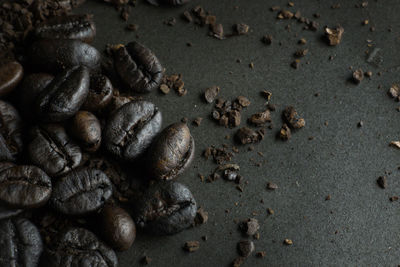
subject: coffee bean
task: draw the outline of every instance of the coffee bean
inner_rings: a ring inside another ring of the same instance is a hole
[[[15,61],[12,61],[7,63],[0,66],[0,97],[3,96],[8,95],[20,82],[22,80],[24,71],[22,65]]]
[[[35,225],[26,219],[20,218],[16,219],[0,220],[0,266],[15,266],[34,267],[38,266],[39,261],[43,248],[42,240],[39,232]]]
[[[140,227],[145,228],[150,232],[156,234],[175,234],[187,228],[193,224],[197,209],[196,201],[188,188],[182,184],[171,181],[161,181],[154,184],[152,184],[134,204],[135,216],[136,225]]]
[[[3,170],[0,174],[0,203],[2,203],[8,207],[17,208],[35,208],[44,205],[50,197],[52,191],[52,187],[50,177],[42,170],[35,166],[27,166],[16,166]]]
[[[101,128],[100,123],[96,116],[91,113],[87,111],[78,111],[72,119],[71,124],[70,131],[72,136],[77,140],[84,150],[90,152],[94,152],[100,147],[101,141]]]
[[[3,206],[0,205],[0,221],[6,219],[14,217],[20,214],[23,210],[21,209],[13,209]]]
[[[110,267],[118,267],[118,260],[115,252],[103,243],[91,232],[82,228],[72,228],[61,235],[55,246],[46,250],[42,258],[42,266],[49,267],[59,266],[60,267],[78,266],[85,267],[95,266]]]
[[[105,146],[110,153],[119,158],[128,161],[132,161],[146,150],[153,139],[159,131],[161,127],[162,121],[161,113],[155,105],[149,102],[143,101],[136,101],[127,103],[115,111],[108,120],[105,130],[104,138]]]
[[[93,112],[97,112],[104,108],[111,102],[113,95],[113,87],[110,80],[106,76],[102,75],[93,75],[90,79],[90,86],[88,95],[86,100],[81,109],[87,110]]]
[[[10,104],[4,101],[0,100],[0,161],[13,161],[23,149],[22,134],[22,122],[17,110]]]
[[[136,228],[134,223],[132,219],[128,213],[120,207],[108,205],[105,206],[99,215],[100,230],[105,240],[110,246],[116,250],[123,251],[128,250],[132,245],[135,239],[136,235]]]
[[[190,133],[190,131],[186,124],[182,123],[175,123],[164,129],[156,140],[150,147],[148,155],[148,168],[151,174],[151,178],[166,180],[173,179],[184,171],[191,162],[194,156],[195,147],[194,140]]]
[[[35,69],[43,70],[54,73],[77,66],[82,65],[87,67],[90,69],[98,69],[100,65],[101,55],[97,49],[89,45],[78,40],[58,39],[42,39],[33,43],[29,50],[29,55],[30,61]]]
[[[85,168],[77,171],[73,171],[55,182],[53,192],[50,202],[52,206],[58,211],[64,214],[71,215],[84,215],[97,210],[102,207],[107,200],[112,196],[112,185],[106,174],[99,170]]]
[[[35,102],[35,110],[37,115],[40,120],[48,122],[57,122],[65,120],[73,116],[80,108],[85,101],[89,91],[89,70],[85,67],[81,66],[69,69],[54,78],[54,79],[38,96]]]
[[[80,40],[84,42],[91,43],[96,35],[96,28],[91,15],[66,15],[64,16],[57,16],[47,20],[38,25],[35,29],[34,34],[37,38],[46,39],[76,39]]]
[[[158,6],[158,5],[163,4],[167,4],[176,6],[178,5],[182,5],[187,3],[191,0],[147,0],[150,4]]]
[[[57,176],[65,174],[78,166],[81,162],[82,156],[79,146],[70,139],[65,130],[61,125],[53,124],[48,124],[46,125],[36,126],[31,130],[30,137],[31,140],[28,146],[27,151],[28,156],[32,163],[40,167],[51,176]]]
[[[44,73],[35,73],[29,75],[24,78],[18,92],[19,97],[18,98],[18,105],[19,109],[24,117],[30,120],[34,117],[33,111],[34,107],[35,100],[40,93],[47,87],[54,78],[52,75]]]
[[[152,51],[137,42],[133,41],[126,45],[120,45],[115,48],[114,55],[114,61],[116,70],[123,82],[133,91],[139,93],[144,93],[149,92],[159,87],[163,74],[163,69],[158,59]]]

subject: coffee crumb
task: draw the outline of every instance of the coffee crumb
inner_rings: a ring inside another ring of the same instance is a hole
[[[260,251],[256,253],[256,257],[260,258],[264,258],[266,256],[266,252],[264,251]]]
[[[267,185],[267,189],[270,190],[274,190],[278,189],[278,185],[274,183],[270,182],[268,182]]]
[[[342,37],[344,32],[344,28],[340,26],[339,26],[335,28],[330,28],[326,27],[325,30],[325,34],[329,42],[330,47],[331,46],[335,46],[341,43]]]
[[[240,267],[245,261],[245,257],[237,257],[232,263],[232,267]]]
[[[243,231],[245,233],[249,236],[251,236],[255,235],[260,228],[260,226],[257,219],[253,218],[250,218],[245,221],[241,223],[240,227]]]
[[[400,141],[392,141],[389,143],[389,147],[390,146],[400,149]]]
[[[255,249],[254,243],[251,241],[247,240],[243,240],[239,242],[237,246],[239,254],[244,257],[246,257],[250,256]]]
[[[132,31],[137,31],[139,27],[139,25],[135,24],[128,24],[126,27],[127,30]]]
[[[161,84],[160,87],[160,91],[164,94],[168,94],[170,92],[170,88],[165,84]]]
[[[199,241],[189,241],[185,242],[185,243],[183,247],[185,251],[190,252],[194,252],[198,250],[200,246],[200,245]]]
[[[271,45],[272,43],[273,37],[270,35],[264,35],[261,39],[262,42],[267,45]]]
[[[364,78],[364,73],[362,69],[356,69],[358,70],[354,71],[352,77],[353,77],[353,81],[357,84],[359,84]]]
[[[287,124],[292,128],[297,129],[301,128],[305,126],[305,120],[301,117],[300,117],[298,113],[293,106],[287,106],[283,112],[283,117]]]
[[[290,66],[295,69],[298,69],[300,66],[300,61],[301,60],[297,59],[293,61]]]
[[[152,259],[150,258],[151,257],[145,256],[141,259],[141,263],[144,265],[149,265],[152,261]]]
[[[200,126],[203,119],[202,117],[197,117],[193,122],[194,125],[198,127]]]
[[[285,239],[284,242],[285,245],[293,245],[293,241],[290,239]]]
[[[291,131],[289,127],[288,128],[287,124],[283,124],[279,132],[279,138],[282,140],[286,141],[290,139],[291,137]]]
[[[394,202],[399,200],[399,197],[397,196],[393,196],[388,199],[392,202]]]
[[[377,184],[383,189],[387,188],[387,177],[385,176],[380,176],[377,180]]]
[[[331,195],[327,195],[325,198],[326,201],[331,200]]]
[[[248,34],[250,27],[246,24],[242,23],[238,23],[233,26],[234,30],[234,32],[238,35],[244,35]]]

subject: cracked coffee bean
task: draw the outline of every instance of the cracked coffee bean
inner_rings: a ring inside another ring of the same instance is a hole
[[[52,186],[50,178],[44,171],[35,166],[29,166],[23,165],[21,166],[14,166],[6,169],[0,172],[0,203],[1,203],[8,207],[17,208],[34,208],[42,206],[49,200],[52,190]]]
[[[54,185],[50,203],[55,210],[67,215],[85,215],[100,209],[104,204],[112,195],[112,184],[106,174],[99,170],[85,168],[80,170],[71,172],[65,176],[57,180]]]
[[[49,74],[43,73],[35,73],[29,75],[24,78],[18,92],[19,94],[18,105],[19,109],[24,117],[28,119],[32,119],[35,115],[31,112],[34,108],[35,100],[40,93],[47,87],[54,78],[54,76]]]
[[[190,131],[186,124],[182,123],[175,123],[164,129],[151,146],[148,153],[148,169],[151,174],[151,178],[166,180],[170,180],[175,178],[185,170],[190,164],[194,157],[195,145],[194,140],[190,133]]]
[[[0,161],[14,161],[23,148],[22,135],[22,122],[17,110],[10,104],[4,101],[0,100]]]
[[[35,27],[34,33],[35,37],[42,39],[76,39],[80,40],[84,42],[91,43],[96,35],[96,28],[91,15],[67,15],[65,16],[57,16],[47,20]]]
[[[13,91],[17,86],[19,84],[23,77],[24,71],[22,65],[20,64],[16,61],[12,61],[4,64],[0,66],[0,97],[7,95]]]
[[[82,154],[79,146],[70,139],[62,125],[50,124],[48,125],[35,126],[31,131],[31,140],[28,146],[27,153],[32,163],[40,167],[51,176],[60,176],[70,171],[78,166],[82,159]]]
[[[76,139],[84,150],[88,152],[93,152],[97,151],[100,146],[101,142],[101,127],[100,122],[95,115],[87,111],[78,111],[72,119],[70,127],[70,131],[72,136]]]
[[[43,248],[43,243],[39,231],[36,226],[26,219],[23,218],[0,220],[0,266],[13,266],[34,267],[38,266],[39,261]]]
[[[162,4],[166,4],[176,6],[182,5],[187,3],[191,0],[147,0],[147,2],[153,5],[157,6]]]
[[[147,229],[151,233],[161,235],[170,234],[174,234],[182,231],[193,224],[197,209],[197,204],[190,190],[185,186],[179,183],[171,181],[161,181],[151,185],[143,195],[135,201],[134,209],[136,215],[135,220],[137,226]]]
[[[97,112],[101,110],[107,106],[111,102],[113,95],[114,90],[111,82],[106,75],[93,75],[90,79],[90,83],[89,92],[85,102],[82,107],[82,109],[87,110],[93,112]]]
[[[45,251],[41,262],[44,267],[52,267],[56,266],[63,267],[78,266],[87,267],[91,266],[114,267],[118,267],[118,260],[114,251],[102,242],[91,232],[82,228],[73,228],[68,230],[59,237],[56,244]]]
[[[128,161],[132,161],[144,152],[149,146],[154,138],[160,130],[162,122],[162,118],[161,113],[155,105],[150,102],[144,101],[134,101],[125,104],[115,111],[112,114],[108,121],[105,129],[104,138],[105,146],[110,153],[119,158]]]
[[[163,75],[163,69],[156,55],[148,48],[134,41],[125,45],[117,45],[114,49],[114,64],[117,72],[122,80],[133,92],[142,93],[146,93],[158,88],[160,85]]]
[[[132,245],[136,237],[136,228],[133,220],[127,212],[121,208],[116,206],[105,205],[99,215],[100,230],[105,241],[114,249],[120,251],[124,251],[129,249]]]
[[[97,70],[100,66],[101,54],[97,49],[85,43],[78,40],[60,39],[42,39],[34,42],[30,48],[29,53],[30,61],[35,68],[47,71],[54,73],[78,66],[84,66],[92,70]]]
[[[85,101],[89,91],[89,72],[86,67],[80,66],[65,71],[61,74],[54,78],[52,82],[44,89],[41,92],[38,96],[35,102],[35,110],[37,115],[40,120],[48,122],[59,122],[67,119],[73,116],[80,108]]]

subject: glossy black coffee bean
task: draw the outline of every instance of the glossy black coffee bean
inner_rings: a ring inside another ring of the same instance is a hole
[[[89,72],[87,68],[82,66],[69,69],[54,78],[52,82],[39,94],[35,102],[35,109],[38,119],[47,122],[59,122],[67,119],[73,116],[80,108],[85,101],[89,91]]]
[[[91,43],[96,35],[96,28],[91,15],[67,15],[63,16],[57,16],[47,20],[43,22],[36,27],[34,31],[34,35],[38,38],[45,39],[76,39],[80,40],[84,42]]]
[[[45,124],[47,125],[36,126],[30,130],[30,141],[28,145],[27,152],[29,158],[32,163],[42,168],[49,176],[58,176],[66,173],[77,167],[81,163],[82,155],[80,148],[67,134],[65,130],[61,125],[53,124]]]
[[[43,248],[42,240],[39,232],[36,226],[26,219],[20,218],[13,219],[9,219],[0,221],[0,266],[20,267],[34,267],[38,266],[39,261]]]
[[[49,200],[52,190],[52,186],[50,178],[46,173],[36,166],[27,166],[16,166],[3,170],[0,174],[0,204],[14,208],[35,208],[44,205]]]
[[[23,149],[22,134],[23,129],[22,122],[17,110],[10,104],[4,101],[0,101],[0,161],[13,161]]]
[[[85,43],[78,40],[58,39],[42,39],[33,43],[29,50],[30,63],[38,70],[42,70],[54,73],[73,67],[82,65],[87,67],[90,69],[98,69],[100,66],[101,55],[97,49]]]
[[[43,73],[35,73],[29,75],[24,78],[19,88],[18,95],[18,107],[22,114],[26,118],[31,119],[35,116],[32,111],[34,108],[35,100],[41,92],[43,90],[47,87],[54,78],[54,76],[49,74]]]
[[[91,232],[82,228],[72,228],[61,235],[54,247],[46,250],[41,260],[42,266],[49,267],[92,267],[96,266],[101,267],[118,267],[118,260],[114,251],[102,242]]]
[[[190,133],[190,131],[186,124],[182,123],[176,123],[166,127],[152,144],[148,152],[148,169],[152,178],[166,180],[172,179],[184,171],[191,162],[194,156],[195,147],[193,138]]]
[[[3,206],[0,205],[0,221],[6,219],[14,217],[20,214],[24,210],[20,209],[14,209]]]
[[[146,228],[150,233],[159,234],[175,234],[187,228],[192,224],[196,214],[197,207],[195,199],[189,189],[185,186],[179,183],[172,181],[161,181],[151,185],[143,195],[134,203],[135,215],[135,221],[137,226]]]
[[[87,110],[93,112],[98,112],[107,106],[111,101],[113,97],[113,87],[110,80],[106,76],[102,75],[92,75],[90,79],[90,86],[88,95],[86,100],[81,109]]]
[[[116,70],[123,82],[133,91],[139,93],[144,93],[149,92],[159,87],[163,74],[163,69],[158,59],[152,51],[137,42],[133,41],[125,46],[121,45],[114,49],[114,62]]]
[[[158,6],[158,5],[163,4],[167,4],[176,6],[178,5],[182,5],[187,3],[191,0],[147,0],[150,4]]]
[[[19,84],[23,77],[24,71],[22,65],[20,64],[16,61],[12,61],[4,64],[0,66],[0,97],[7,95],[14,90],[18,84]]]
[[[114,249],[120,251],[124,251],[129,249],[132,245],[136,237],[136,228],[132,218],[126,211],[119,207],[109,205],[105,205],[105,206],[100,213],[98,222],[100,226],[99,229],[105,241]]]
[[[94,152],[100,147],[101,141],[101,127],[100,122],[95,115],[87,111],[78,111],[72,119],[70,125],[69,129],[72,135],[78,142],[82,148],[86,151],[90,152]]]
[[[161,113],[155,105],[149,102],[143,101],[137,101],[133,102],[129,102],[113,112],[108,121],[105,129],[104,138],[105,145],[109,152],[122,159],[128,161],[132,161],[146,150],[154,138],[160,130],[162,122],[162,118]]]
[[[50,203],[58,211],[64,214],[71,215],[84,215],[100,209],[111,196],[112,194],[112,185],[106,174],[99,170],[84,168],[84,169],[73,171],[56,181],[53,188],[53,192]]]

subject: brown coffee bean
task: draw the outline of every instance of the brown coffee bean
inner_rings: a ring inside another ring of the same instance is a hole
[[[71,135],[76,139],[83,149],[89,152],[95,152],[100,147],[101,141],[101,128],[100,123],[96,116],[91,113],[87,111],[78,111],[72,119],[70,129]]]

